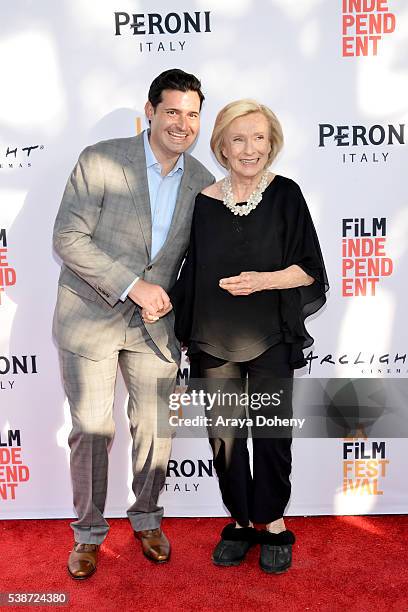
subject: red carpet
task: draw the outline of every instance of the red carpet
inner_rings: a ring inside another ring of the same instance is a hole
[[[57,609],[99,611],[204,611],[223,610],[227,611],[268,610],[279,612],[323,611],[328,612],[408,612],[408,516],[383,516],[379,517],[340,517],[288,518],[285,524],[297,534],[293,567],[284,575],[267,575],[258,568],[259,549],[252,549],[240,567],[224,568],[212,566],[210,559],[211,552],[217,541],[219,533],[227,521],[223,519],[168,519],[164,521],[164,528],[173,545],[171,563],[156,566],[143,557],[126,519],[111,520],[111,531],[102,548],[96,575],[84,582],[75,582],[68,576],[65,563],[72,544],[71,531],[66,520],[22,521],[1,521],[0,591],[17,591],[68,592],[70,603]],[[32,610],[48,610],[56,608],[34,606]],[[28,607],[9,607],[4,610],[24,610]]]

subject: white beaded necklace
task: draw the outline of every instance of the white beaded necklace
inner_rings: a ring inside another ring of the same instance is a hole
[[[268,172],[264,170],[260,181],[255,190],[250,195],[245,205],[237,205],[234,199],[231,180],[231,175],[228,175],[224,180],[222,184],[223,198],[223,204],[235,215],[246,216],[257,207],[268,184]]]

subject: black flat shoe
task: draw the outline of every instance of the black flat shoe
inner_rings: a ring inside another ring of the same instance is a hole
[[[215,565],[224,566],[237,566],[243,561],[248,551],[257,541],[258,532],[254,527],[236,528],[234,522],[226,526],[222,531],[221,536],[221,540],[215,548],[212,556],[212,560]]]
[[[277,574],[285,572],[292,565],[292,546],[295,541],[295,536],[291,531],[286,530],[278,534],[274,534],[268,531],[264,530],[259,533],[259,541],[261,545],[260,558],[259,562],[261,569],[267,573],[275,573]]]

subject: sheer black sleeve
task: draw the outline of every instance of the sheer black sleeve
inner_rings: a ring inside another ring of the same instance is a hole
[[[307,348],[314,342],[305,326],[305,319],[319,310],[326,302],[326,293],[329,288],[328,278],[316,231],[308,208],[302,193],[298,185],[292,181],[290,187],[287,191],[286,201],[283,210],[285,222],[285,231],[284,250],[282,262],[284,268],[296,264],[315,280],[312,284],[291,289],[281,290],[281,316],[284,324],[284,328],[289,340],[293,342],[301,349]]]

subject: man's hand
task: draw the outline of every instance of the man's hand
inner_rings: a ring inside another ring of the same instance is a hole
[[[156,311],[156,314],[152,314],[151,312],[146,309],[142,308],[141,315],[142,319],[145,324],[150,324],[155,322],[172,310],[172,306],[170,302],[170,305],[166,308],[162,310],[158,311]]]
[[[234,296],[244,296],[259,291],[261,291],[268,288],[266,282],[266,276],[268,273],[249,271],[251,272],[243,272],[238,276],[230,277],[219,280],[219,286],[227,291]]]
[[[141,279],[139,279],[132,288],[128,295],[129,298],[141,307],[147,311],[153,316],[160,316],[158,313],[165,310],[170,306],[170,299],[166,292],[158,285],[150,283]]]

